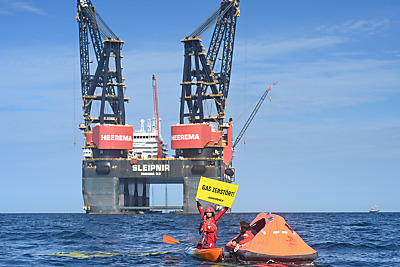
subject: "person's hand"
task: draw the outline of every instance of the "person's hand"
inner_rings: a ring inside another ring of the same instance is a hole
[[[198,198],[196,197],[195,199],[197,203],[198,199]]]
[[[237,251],[239,248],[239,244],[237,244],[234,250],[234,252],[238,252]]]

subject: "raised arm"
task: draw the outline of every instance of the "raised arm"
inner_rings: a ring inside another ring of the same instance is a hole
[[[195,198],[195,199],[197,203],[197,207],[200,214],[203,219],[205,214],[204,211],[204,210],[202,206],[198,200],[198,198]]]
[[[218,221],[219,219],[220,218],[224,215],[229,208],[227,207],[223,207],[215,216],[215,220]]]

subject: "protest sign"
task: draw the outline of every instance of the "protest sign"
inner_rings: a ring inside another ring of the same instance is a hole
[[[235,198],[238,189],[238,185],[236,185],[204,177],[201,177],[196,197],[200,199],[220,205],[228,207],[232,207],[233,202]]]

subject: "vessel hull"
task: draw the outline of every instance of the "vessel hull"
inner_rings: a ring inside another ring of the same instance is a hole
[[[179,158],[153,159],[135,159],[135,160],[120,158],[116,159],[100,158],[96,159],[84,159],[82,163],[82,191],[84,202],[84,208],[87,213],[116,214],[121,213],[144,212],[167,207],[150,207],[149,194],[150,184],[183,184],[183,206],[178,206],[170,207],[167,209],[188,214],[193,214],[198,212],[195,200],[197,189],[201,176],[203,176],[226,182],[234,182],[234,177],[225,175],[225,170],[228,168],[222,159],[204,158],[186,159]]]

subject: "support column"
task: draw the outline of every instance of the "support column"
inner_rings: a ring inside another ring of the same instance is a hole
[[[201,177],[184,177],[183,180],[183,213],[186,214],[193,214],[198,213],[197,206],[195,199],[197,192],[198,187],[200,180]]]

